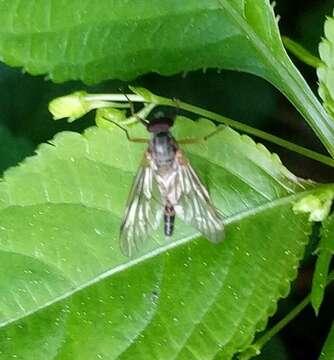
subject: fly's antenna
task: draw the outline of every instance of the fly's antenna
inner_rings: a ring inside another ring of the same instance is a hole
[[[123,94],[129,103],[131,113],[132,117],[134,117],[146,127],[149,125],[149,121],[140,117],[135,111],[133,102],[130,99],[126,93],[125,93],[121,91],[123,90],[119,89]]]

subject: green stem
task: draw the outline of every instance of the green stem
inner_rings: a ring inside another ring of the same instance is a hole
[[[282,39],[283,43],[286,48],[287,49],[300,60],[306,64],[311,66],[315,68],[317,68],[323,64],[323,62],[317,57],[312,54],[307,50],[299,44],[293,40],[283,35]]]
[[[272,143],[304,156],[322,163],[331,167],[334,167],[334,159],[311,150],[295,144],[263,131],[215,113],[190,104],[174,100],[156,95],[142,88],[129,87],[137,94],[129,94],[126,96],[122,94],[90,94],[85,96],[86,100],[97,101],[127,101],[129,100],[139,102],[147,102],[156,105],[162,105],[176,107],[183,109],[207,118],[227,125],[241,131]],[[134,119],[130,118],[130,123],[132,123]]]
[[[309,304],[311,300],[311,293],[306,298],[301,301],[295,308],[276,324],[273,328],[269,330],[253,344],[243,353],[241,353],[239,359],[247,359],[254,354],[259,354],[264,345],[268,342],[280,331],[288,324],[300,314],[302,310],[304,310]],[[334,270],[328,275],[326,287],[334,280]]]
[[[268,331],[253,344],[252,347],[254,347],[259,350],[262,349],[265,344],[274,336],[279,332],[288,324],[300,314],[302,310],[304,310],[306,307],[310,302],[310,295],[309,295],[299,303],[295,308],[276,324],[273,328]]]
[[[128,94],[88,94],[84,96],[84,100],[93,102],[98,101],[102,101],[121,102],[121,101],[128,102],[128,99],[129,100],[133,102],[143,102],[144,98],[140,95]]]
[[[184,110],[189,111],[212,120],[219,122],[246,133],[275,144],[294,152],[322,163],[329,166],[334,167],[334,160],[329,157],[282,139],[276,136],[270,134],[263,131],[215,113],[190,104],[182,102],[177,101],[177,103],[173,100],[159,96],[153,95],[155,96],[149,100],[153,100],[158,105],[173,106],[173,107],[177,106]]]

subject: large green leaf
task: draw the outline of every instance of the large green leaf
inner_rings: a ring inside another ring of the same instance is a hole
[[[220,246],[209,243],[189,227],[177,221],[175,236],[166,241],[160,228],[135,259],[127,259],[120,253],[118,241],[119,225],[132,179],[143,153],[143,145],[128,142],[121,130],[91,128],[82,135],[71,133],[59,133],[51,144],[40,146],[37,156],[30,158],[22,165],[7,172],[0,186],[0,252],[2,268],[0,278],[2,293],[0,300],[1,329],[0,348],[2,358],[35,359],[187,359],[191,358],[212,359],[216,356],[226,360],[249,345],[256,331],[264,328],[268,317],[275,312],[278,299],[288,294],[290,281],[294,278],[311,229],[305,214],[296,214],[292,208],[294,202],[313,190],[314,185],[297,178],[282,165],[277,157],[261,146],[227,127],[205,144],[185,146],[185,150],[193,165],[209,188],[214,202],[226,218],[226,239]],[[176,122],[174,133],[177,139],[202,135],[213,130],[215,125],[205,119],[195,123],[182,117]],[[140,124],[131,130],[135,136],[148,136]]]
[[[17,1],[0,1],[0,57],[6,63],[15,66],[22,66],[32,74],[48,74],[55,82],[73,79],[81,79],[92,84],[107,79],[115,78],[128,80],[149,72],[156,72],[166,75],[203,68],[222,68],[245,71],[263,77],[271,82],[285,94],[302,114],[330,152],[334,155],[334,126],[302,77],[290,61],[282,45],[275,17],[269,0],[211,0],[163,1],[121,1],[102,0],[98,2],[74,0],[66,3],[49,0]]]

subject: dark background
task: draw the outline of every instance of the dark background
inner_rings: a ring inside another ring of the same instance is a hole
[[[306,123],[286,99],[270,84],[261,79],[242,73],[222,71],[217,75],[217,70],[208,70],[205,74],[201,71],[166,78],[152,73],[136,80],[132,84],[141,85],[161,95],[178,98],[251,125],[314,150],[325,153],[324,149]],[[41,77],[34,77],[0,63],[0,172],[17,163],[34,152],[37,145],[52,138],[55,133],[65,130],[80,131],[94,123],[92,115],[86,116],[84,120],[68,124],[64,121],[53,121],[47,110],[47,104],[53,98],[80,89],[85,89],[91,92],[118,92],[119,87],[125,88],[126,84],[116,81],[106,82],[97,86],[86,87],[81,82],[69,82],[65,84],[54,84]],[[317,319],[310,306],[294,321],[285,328],[266,348],[261,358],[266,359],[296,359],[309,360],[317,359],[334,315],[333,299],[334,289],[330,288]],[[326,15],[331,15],[334,7],[334,1],[308,0],[277,0],[276,13],[281,16],[280,23],[281,33],[290,37],[299,42],[316,55],[318,44],[323,32],[323,24]],[[324,182],[334,181],[334,169],[330,168],[268,143],[264,143],[270,150],[279,154],[284,164],[296,175]],[[280,302],[278,312],[269,324],[273,324],[296,305],[310,290],[314,260],[312,253],[317,240],[315,236],[305,258],[298,278],[293,285],[289,298]],[[314,69],[304,65],[292,57],[295,63],[307,80],[313,90],[317,93],[317,79]]]

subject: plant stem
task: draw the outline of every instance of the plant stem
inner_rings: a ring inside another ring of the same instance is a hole
[[[245,359],[249,358],[247,352],[251,349],[253,354],[259,354],[264,345],[268,342],[281,330],[301,313],[301,311],[305,309],[307,305],[309,305],[311,298],[311,293],[306,298],[301,301],[295,308],[276,324],[273,328],[269,330],[253,344],[243,353],[241,353],[239,359]],[[334,270],[328,275],[326,287],[334,280]],[[245,354],[245,356],[242,355]]]
[[[90,101],[103,101],[122,102],[120,101],[128,102],[128,100],[132,101],[133,102],[144,102],[145,100],[142,96],[134,94],[126,94],[128,95],[120,94],[87,94],[89,95],[85,95],[85,100]]]
[[[295,308],[276,324],[273,328],[268,331],[253,344],[254,347],[260,350],[270,339],[280,331],[288,324],[299,315],[301,311],[305,309],[308,304],[309,306],[310,300],[310,295],[309,295],[299,303]]]
[[[252,135],[304,156],[316,161],[320,162],[330,167],[334,167],[334,159],[324,155],[282,139],[276,136],[250,126],[215,113],[190,104],[155,95],[145,90],[144,95],[132,94],[125,95],[123,94],[90,94],[85,96],[86,100],[97,101],[120,101],[146,102],[157,105],[162,105],[175,107],[176,106],[182,109],[224,124],[248,134]],[[132,89],[136,92],[136,87]]]
[[[294,55],[300,60],[306,64],[316,68],[322,65],[323,63],[320,59],[312,54],[302,46],[293,40],[283,35],[282,39],[284,46]]]
[[[239,122],[215,113],[190,104],[178,101],[177,104],[181,109],[192,112],[201,116],[208,118],[217,122],[223,123],[231,127],[239,130],[280,146],[296,153],[300,154],[304,156],[322,163],[331,167],[334,167],[334,160],[329,157],[290,142],[273,135]],[[159,96],[154,96],[155,103],[159,105],[176,106],[176,102],[173,100]]]

